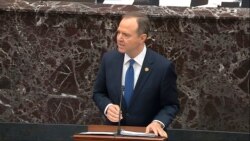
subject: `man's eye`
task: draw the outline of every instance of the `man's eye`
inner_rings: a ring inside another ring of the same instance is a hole
[[[129,37],[129,35],[128,34],[124,34],[124,37]]]
[[[124,38],[129,38],[131,36],[129,34],[125,33],[124,33],[117,31],[116,35],[117,33],[117,36],[120,36]]]

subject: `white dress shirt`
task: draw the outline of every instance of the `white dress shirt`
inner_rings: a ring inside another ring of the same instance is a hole
[[[131,58],[126,54],[125,53],[123,65],[122,78],[122,86],[125,86],[125,78],[126,72],[129,66],[129,60],[132,59],[136,62],[133,64],[134,72],[134,89],[135,87],[140,73],[143,63],[146,53],[146,49],[147,51],[145,44],[144,47],[141,53],[136,56],[135,58]]]

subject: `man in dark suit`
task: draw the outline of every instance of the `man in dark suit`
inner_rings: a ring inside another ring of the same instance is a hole
[[[120,120],[119,117],[120,106],[119,108],[120,97],[124,86],[125,88],[122,99],[122,104],[121,109],[122,113],[121,118],[121,125],[142,126],[146,126],[146,132],[152,132],[157,135],[164,137],[167,137],[166,129],[176,115],[179,109],[179,104],[177,95],[176,80],[177,77],[175,71],[174,65],[167,59],[148,48],[146,48],[145,42],[148,37],[149,25],[150,25],[148,17],[142,13],[131,12],[124,15],[117,30],[117,43],[118,49],[104,54],[101,64],[94,87],[93,95],[93,99],[100,110],[105,114],[108,124],[116,124]]]

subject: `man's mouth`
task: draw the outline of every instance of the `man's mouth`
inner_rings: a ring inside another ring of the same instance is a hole
[[[119,47],[123,48],[125,46],[122,44],[118,44],[118,48]]]

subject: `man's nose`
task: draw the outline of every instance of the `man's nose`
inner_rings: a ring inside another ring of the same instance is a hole
[[[123,39],[122,34],[117,33],[119,34],[117,34],[117,39],[118,41],[122,41]]]

